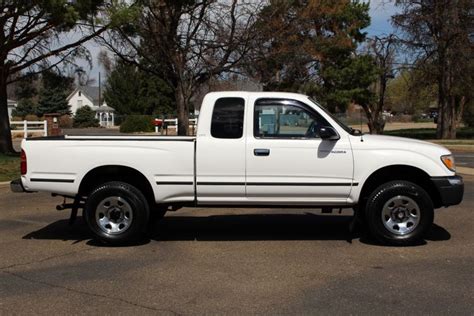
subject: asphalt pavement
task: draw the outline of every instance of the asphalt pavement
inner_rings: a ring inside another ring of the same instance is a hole
[[[395,315],[418,314],[447,314],[474,315],[474,177],[466,176],[465,201],[459,206],[437,210],[433,229],[422,244],[411,247],[390,247],[378,245],[364,235],[349,232],[350,210],[344,211],[342,216],[324,215],[314,210],[264,209],[183,209],[168,215],[154,226],[150,238],[136,245],[125,247],[105,247],[92,240],[81,218],[72,226],[68,226],[68,213],[55,211],[55,205],[62,201],[47,194],[12,194],[6,186],[0,187],[0,315],[21,314],[153,314],[175,315],[230,314],[296,315],[317,314],[388,314]]]

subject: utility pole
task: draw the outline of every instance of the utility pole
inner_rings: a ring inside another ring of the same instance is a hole
[[[98,76],[99,88],[98,103],[99,103],[98,105],[100,108],[101,104],[101,74],[99,71]]]

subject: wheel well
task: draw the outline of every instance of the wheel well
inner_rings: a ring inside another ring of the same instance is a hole
[[[442,203],[436,188],[432,182],[429,175],[421,169],[412,166],[402,165],[392,165],[380,169],[371,174],[364,184],[361,192],[359,201],[364,203],[371,193],[379,186],[390,181],[399,180],[403,180],[412,182],[423,188],[431,198],[435,208],[441,207]]]
[[[96,187],[101,184],[112,181],[120,181],[132,185],[141,191],[145,196],[149,202],[154,202],[154,193],[149,181],[144,175],[135,169],[129,167],[118,165],[109,165],[95,168],[88,172],[82,180],[79,189],[79,195],[88,196],[91,191]]]

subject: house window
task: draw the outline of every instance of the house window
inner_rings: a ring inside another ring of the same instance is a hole
[[[83,100],[77,100],[77,107],[78,109],[82,107],[83,105]]]
[[[78,95],[79,97],[83,94],[82,93],[81,91],[78,91]]]

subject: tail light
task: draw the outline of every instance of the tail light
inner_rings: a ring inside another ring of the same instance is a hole
[[[21,161],[20,166],[21,175],[25,175],[27,172],[27,159],[26,154],[24,150],[22,150],[21,153],[20,157]]]

